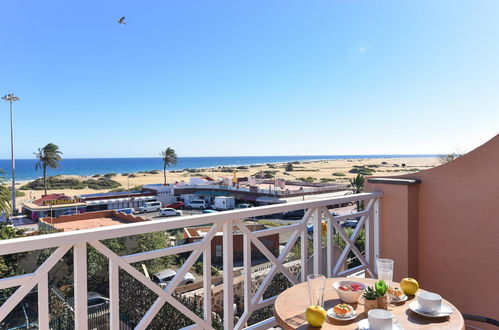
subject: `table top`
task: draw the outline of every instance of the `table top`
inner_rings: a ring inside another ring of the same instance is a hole
[[[286,330],[305,329],[318,329],[308,325],[305,315],[305,311],[309,304],[307,283],[303,282],[288,289],[281,293],[276,300],[274,307],[274,314],[277,321],[282,328]],[[399,318],[399,323],[406,329],[431,329],[435,328],[442,329],[465,329],[464,320],[460,312],[449,302],[444,299],[442,302],[448,305],[452,308],[453,312],[450,316],[439,318],[429,318],[421,316],[411,311],[408,306],[410,302],[418,300],[415,296],[408,296],[408,300],[397,304],[390,304],[388,310]],[[341,302],[337,293],[332,286],[334,282],[344,280],[360,282],[369,286],[373,286],[376,279],[360,278],[327,278],[324,295],[324,306],[326,310]],[[357,329],[357,322],[368,317],[364,311],[363,298],[360,298],[359,303],[355,304],[350,304],[359,314],[356,319],[348,321],[340,321],[327,317],[326,323],[320,329]],[[394,282],[395,286],[399,284]]]

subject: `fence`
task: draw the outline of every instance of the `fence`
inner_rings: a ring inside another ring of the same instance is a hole
[[[109,260],[109,286],[110,298],[109,313],[105,314],[111,329],[121,329],[121,325],[119,303],[134,303],[129,301],[120,301],[119,288],[119,269],[125,271],[158,296],[156,300],[134,329],[145,329],[165,303],[168,303],[194,322],[197,328],[212,329],[211,268],[211,241],[218,233],[223,235],[223,271],[224,329],[242,329],[253,312],[273,304],[277,296],[263,299],[264,292],[279,271],[293,284],[304,281],[308,272],[322,273],[328,276],[346,276],[362,270],[375,276],[374,263],[379,247],[379,199],[382,194],[375,192],[297,202],[185,217],[173,220],[169,219],[53,234],[0,241],[0,255],[19,253],[38,249],[57,248],[33,273],[0,279],[0,289],[19,287],[0,308],[0,323],[36,285],[38,290],[38,316],[40,329],[49,329],[50,320],[48,306],[48,272],[72,247],[73,251],[75,305],[74,329],[85,329],[89,328],[89,315],[87,307],[87,245],[92,246]],[[211,228],[202,240],[193,243],[122,256],[116,254],[100,241],[107,239],[201,225],[211,224]],[[201,256],[203,260],[203,317],[199,316],[175,299],[173,295],[187,272]],[[192,252],[164,290],[130,264],[186,252]],[[238,322],[234,324],[233,265],[233,229],[234,225],[243,234],[244,310]],[[241,219],[274,214],[301,209],[307,209],[302,219],[289,225],[251,232]],[[307,224],[313,224],[313,270],[307,270],[308,244],[300,244],[301,265],[302,269],[297,279],[283,264],[297,241],[308,242]],[[252,243],[273,265],[257,290],[252,293],[251,280],[251,247]],[[290,233],[288,241],[278,256],[271,253],[259,238],[271,234]],[[348,215],[334,216],[328,207],[364,200],[365,209]],[[340,222],[353,217],[359,217],[358,224],[351,235],[347,235]],[[351,251],[359,261],[359,265],[351,269],[341,270]],[[365,253],[361,253],[354,243],[363,228],[365,231]],[[340,255],[333,253],[335,233],[346,243]],[[277,324],[273,317],[249,327],[253,329],[263,329]],[[323,221],[327,223],[326,236],[326,262],[323,262]],[[95,316],[94,320],[100,320],[100,316]]]

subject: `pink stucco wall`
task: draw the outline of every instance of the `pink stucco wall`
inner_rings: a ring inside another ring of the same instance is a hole
[[[385,191],[381,204],[381,256],[394,258],[399,266],[395,276],[402,277],[411,275],[417,278],[423,288],[440,293],[445,298],[454,303],[462,312],[499,318],[499,134],[492,140],[452,162],[421,172],[395,177],[402,179],[419,179],[422,183],[415,185],[397,185],[377,183],[366,183],[366,191]]]

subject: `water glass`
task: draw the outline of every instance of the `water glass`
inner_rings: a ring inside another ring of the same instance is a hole
[[[318,306],[323,307],[324,292],[325,286],[325,276],[320,274],[312,274],[307,276],[308,289],[309,293],[310,306]]]
[[[378,280],[384,280],[387,285],[390,286],[393,279],[393,273],[394,261],[389,259],[377,259],[376,262],[378,276]]]

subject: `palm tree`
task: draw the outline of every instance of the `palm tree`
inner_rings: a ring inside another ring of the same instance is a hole
[[[349,179],[351,187],[352,187],[355,194],[362,193],[364,188],[364,175],[360,174],[356,174],[358,175],[352,179]],[[364,204],[359,201],[356,202],[358,212],[362,210],[360,209],[363,209],[363,205]]]
[[[8,187],[4,184],[4,180],[3,175],[5,173],[3,169],[0,169],[0,214],[4,213],[6,214],[10,214],[11,209],[10,198],[10,191]]]
[[[161,156],[163,161],[164,182],[165,186],[167,184],[166,179],[166,168],[177,163],[177,158],[178,158],[174,149],[169,147],[163,151],[161,151],[160,156]]]
[[[44,148],[38,148],[38,153],[34,153],[38,160],[35,166],[35,169],[43,168],[43,173],[44,187],[45,195],[47,195],[47,191],[46,174],[47,167],[54,168],[59,168],[59,161],[63,158],[59,155],[63,153],[60,151],[58,146],[52,143],[48,143]]]

